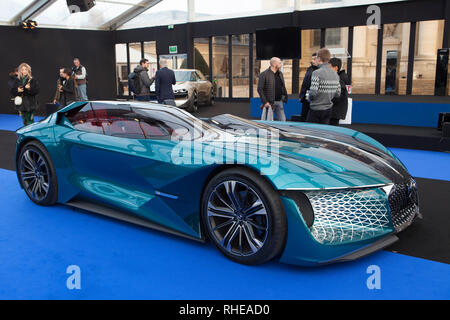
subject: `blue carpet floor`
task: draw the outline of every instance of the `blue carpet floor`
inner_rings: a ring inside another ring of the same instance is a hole
[[[226,259],[210,244],[201,244],[74,210],[63,206],[44,208],[33,204],[19,188],[14,172],[0,169],[1,192],[0,201],[3,205],[0,212],[0,299],[217,299],[450,299],[450,265],[383,251],[358,261],[313,269],[288,266],[275,261],[261,266],[251,267],[236,264]],[[81,269],[81,290],[67,290],[66,285],[68,265],[78,265]],[[369,265],[378,265],[381,269],[381,290],[369,290],[366,285],[367,277],[366,270]]]
[[[450,181],[450,153],[406,149],[390,148],[390,149],[403,163],[408,169],[412,176],[422,178],[442,180],[446,180]]]
[[[0,114],[0,130],[13,131],[15,131],[20,128],[23,127],[23,123],[21,118],[19,115],[5,114]],[[44,117],[38,117],[37,115],[34,119],[35,122],[39,121]]]

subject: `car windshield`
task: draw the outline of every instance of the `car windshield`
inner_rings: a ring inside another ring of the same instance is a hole
[[[177,82],[185,82],[190,80],[191,72],[192,71],[186,71],[174,70],[175,76]]]

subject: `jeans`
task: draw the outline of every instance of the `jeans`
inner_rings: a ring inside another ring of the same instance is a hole
[[[142,96],[135,96],[136,100],[139,101],[149,101],[147,102],[151,101],[151,96],[149,95],[144,95]]]
[[[268,107],[264,107],[263,110],[261,120],[272,121],[274,120],[274,115],[276,116],[276,120],[279,121],[286,121],[286,117],[284,111],[284,106],[282,101],[275,101],[273,107],[274,105],[274,108]]]
[[[80,84],[77,89],[78,95],[78,100],[81,101],[88,101],[87,90],[87,85],[85,84]]]

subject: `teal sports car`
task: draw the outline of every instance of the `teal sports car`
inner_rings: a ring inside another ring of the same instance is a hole
[[[403,165],[389,150],[368,136],[346,128],[303,123],[253,121],[230,115],[221,115],[207,119],[199,119],[178,108],[149,103],[94,101],[73,103],[39,122],[17,130],[16,170],[19,184],[35,204],[47,206],[60,203],[199,241],[210,240],[228,259],[245,264],[260,264],[276,258],[285,263],[310,266],[353,260],[386,247],[398,240],[397,234],[411,224],[416,217],[420,217],[416,183]]]

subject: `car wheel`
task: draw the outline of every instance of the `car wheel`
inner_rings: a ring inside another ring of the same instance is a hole
[[[242,168],[235,168],[223,171],[210,180],[205,189],[202,199],[202,219],[205,231],[208,236],[218,249],[228,258],[239,263],[252,265],[266,262],[280,254],[285,244],[287,233],[287,224],[283,206],[280,197],[269,182],[255,172]]]
[[[57,201],[57,179],[55,171],[49,155],[44,146],[40,142],[34,141],[26,143],[21,149],[18,159],[17,167],[18,171],[18,177],[21,185],[30,199],[37,204],[46,206],[55,204]]]
[[[198,108],[198,98],[197,93],[195,90],[193,93],[192,100],[187,110],[191,113],[197,112]]]

